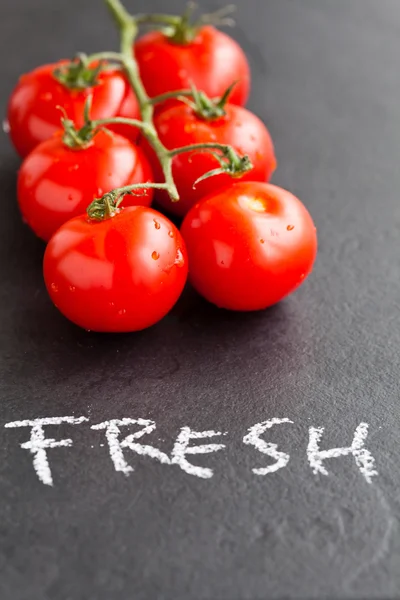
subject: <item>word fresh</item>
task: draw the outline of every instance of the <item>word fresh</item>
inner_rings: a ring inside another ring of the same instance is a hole
[[[185,425],[180,429],[169,455],[141,440],[156,430],[156,423],[152,420],[140,418],[110,419],[90,426],[92,430],[104,432],[110,457],[116,471],[128,476],[134,469],[128,461],[130,453],[151,458],[165,465],[178,467],[188,474],[205,479],[213,477],[213,470],[209,467],[194,465],[190,459],[194,455],[203,455],[223,450],[227,447],[223,442],[227,433],[213,430],[196,431]],[[326,449],[320,448],[325,427],[309,427],[309,439],[306,453],[308,463],[315,475],[329,475],[325,464],[327,459],[352,455],[357,467],[367,483],[371,483],[374,476],[378,475],[373,456],[365,445],[368,433],[368,423],[361,422],[355,429],[352,442],[349,446]],[[82,425],[90,420],[86,417],[64,416],[7,422],[4,428],[30,428],[30,440],[21,444],[21,448],[29,451],[33,457],[33,466],[40,481],[46,485],[53,486],[53,478],[49,462],[48,451],[53,448],[73,446],[73,440],[69,438],[57,440],[47,436],[44,427],[62,425]],[[268,429],[281,425],[294,423],[289,418],[273,418],[256,424],[249,428],[243,439],[243,444],[251,446],[275,462],[269,464],[252,468],[254,475],[263,476],[273,473],[287,466],[290,459],[290,455],[278,449],[277,444],[266,441]],[[221,438],[215,443],[206,443],[215,438]]]

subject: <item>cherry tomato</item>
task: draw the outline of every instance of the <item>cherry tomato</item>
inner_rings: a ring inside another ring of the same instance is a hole
[[[62,115],[59,107],[63,107],[69,118],[75,122],[77,126],[83,125],[83,112],[85,101],[90,93],[93,97],[91,116],[92,120],[118,116],[133,118],[139,118],[139,110],[136,98],[122,72],[116,69],[106,70],[100,72],[97,78],[97,85],[79,90],[70,89],[59,82],[54,76],[54,70],[67,63],[67,61],[59,61],[58,63],[48,64],[35,69],[28,74],[22,75],[9,100],[8,109],[8,121],[11,139],[17,151],[24,158],[35,146],[51,137],[53,133],[60,129],[60,122]],[[129,126],[113,125],[111,129],[134,140],[138,134],[137,130]]]
[[[189,106],[182,104],[162,111],[154,121],[161,141],[169,149],[195,144],[216,142],[230,145],[241,155],[247,154],[253,165],[253,169],[240,178],[241,180],[268,181],[276,167],[273,143],[268,130],[259,118],[245,108],[229,104],[225,105],[225,116],[211,120],[206,120],[198,116]],[[172,202],[165,192],[157,190],[156,199],[163,208],[176,215],[183,217],[192,206],[204,196],[219,188],[231,183],[232,179],[228,174],[217,175],[200,182],[193,188],[194,182],[205,173],[219,167],[217,159],[208,152],[191,152],[177,155],[173,160],[173,175],[180,197],[179,202]],[[147,142],[142,141],[151,162],[156,180],[163,181],[163,175],[154,152],[150,151]]]
[[[311,271],[317,253],[317,240],[315,227],[310,215],[302,203],[289,192],[271,184],[256,182],[239,182],[206,197],[191,209],[183,222],[181,231],[187,246],[190,268],[190,280],[197,291],[209,301],[222,308],[241,311],[250,311],[263,309],[277,302],[300,286]]]
[[[17,188],[18,201],[23,218],[37,235],[47,242],[55,231],[69,219],[84,213],[94,198],[99,197],[115,188],[137,183],[153,182],[153,175],[148,160],[140,148],[136,146],[125,137],[100,131],[91,141],[88,147],[77,149],[71,149],[62,142],[62,131],[38,145],[25,159],[19,172]],[[122,206],[141,205],[150,205],[153,197],[153,189],[142,190],[143,195],[125,195]]]
[[[148,94],[153,97],[170,91],[189,88],[192,84],[212,98],[222,96],[225,91],[234,81],[238,82],[233,91],[229,101],[234,104],[245,105],[249,94],[250,82],[250,71],[247,59],[241,47],[230,37],[212,26],[203,26],[199,30],[193,42],[185,44],[178,44],[171,41],[162,32],[156,31],[149,32],[135,43],[135,53],[139,64],[141,77]]]
[[[148,207],[129,207],[119,211],[114,217],[95,222],[83,215],[66,222],[54,235],[47,246],[44,258],[44,279],[51,299],[63,315],[82,328],[102,332],[125,332],[141,330],[154,324],[166,315],[179,298],[187,279],[187,254],[183,240],[178,230],[165,216]]]

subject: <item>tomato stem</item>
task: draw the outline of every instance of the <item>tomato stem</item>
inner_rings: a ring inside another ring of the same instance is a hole
[[[173,43],[180,45],[187,45],[194,41],[200,28],[205,25],[224,26],[232,26],[235,24],[233,19],[229,15],[236,10],[234,5],[229,5],[214,12],[202,15],[196,20],[191,21],[193,14],[197,8],[197,3],[189,1],[185,10],[181,16],[162,14],[140,14],[135,17],[136,24],[153,24],[166,26],[162,30],[163,34]]]
[[[161,189],[165,190],[168,188],[168,184],[164,183],[153,183],[149,182],[149,183],[142,184],[144,183],[128,185],[114,190],[112,192],[116,195],[115,208],[118,208],[121,203],[122,203],[124,195],[134,192],[137,189],[143,190],[144,189]]]
[[[208,152],[214,156],[219,163],[220,167],[206,173],[195,181],[193,187],[202,180],[224,173],[228,174],[232,177],[239,177],[252,169],[252,163],[247,155],[239,156],[231,146],[213,142],[194,144],[179,148],[173,149],[169,153],[172,158],[180,154],[188,152]],[[214,152],[215,149],[219,152]]]
[[[83,113],[84,119],[84,123],[82,127],[78,129],[72,121],[67,116],[63,107],[59,107],[63,114],[61,121],[64,130],[63,143],[68,147],[75,150],[86,148],[91,142],[94,137],[98,132],[103,131],[113,136],[112,132],[103,126],[114,124],[122,124],[138,128],[142,131],[146,131],[148,125],[141,120],[122,117],[114,117],[92,120],[90,116],[90,112],[92,103],[92,95],[89,95],[86,100]]]
[[[208,97],[205,93],[197,89],[193,83],[191,86],[191,95],[193,99],[191,100],[183,96],[178,96],[178,99],[189,106],[197,116],[201,119],[210,121],[222,118],[226,115],[225,105],[233,89],[237,82],[235,80],[227,89],[220,98],[212,99]]]
[[[199,90],[193,85],[192,85],[190,90],[187,89],[168,92],[154,97],[148,100],[154,105],[159,104],[171,99],[177,99],[189,105],[200,118],[207,120],[213,120],[225,116],[225,106],[234,87],[238,82],[234,81],[226,90],[221,97],[211,99],[203,92]],[[192,98],[193,101],[187,100],[187,98]]]
[[[78,53],[74,59],[60,66],[53,71],[54,78],[67,88],[77,90],[81,90],[94,87],[98,84],[98,77],[101,72],[108,69],[110,67],[100,59],[96,62],[90,57],[83,53]]]
[[[139,104],[142,121],[146,126],[143,130],[143,134],[156,153],[163,171],[168,193],[173,201],[179,200],[179,195],[172,174],[171,158],[168,151],[159,138],[153,122],[154,109],[150,101],[140,77],[138,65],[134,55],[133,45],[138,29],[135,19],[129,15],[119,0],[106,0],[106,4],[115,20],[120,31],[121,39],[121,52],[122,62],[128,78],[137,98]]]
[[[168,92],[149,98],[149,102],[153,105],[160,104],[170,99],[178,99],[181,97],[193,97],[193,91],[188,89],[179,90]]]
[[[91,121],[92,126],[96,127],[109,125],[112,124],[119,124],[126,125],[141,129],[144,133],[147,129],[147,124],[140,120],[122,117],[112,117],[108,118],[100,119]]]
[[[131,16],[119,0],[104,0],[116,23],[120,33],[120,53],[114,52],[102,52],[94,54],[86,58],[88,64],[98,61],[108,61],[120,64],[124,70],[138,101],[142,121],[120,117],[90,121],[89,113],[90,105],[85,109],[86,125],[92,127],[96,132],[102,125],[114,124],[126,124],[139,127],[156,154],[160,163],[165,181],[161,183],[136,184],[116,189],[93,201],[87,211],[89,217],[95,219],[104,219],[114,215],[123,199],[124,194],[132,192],[136,189],[156,188],[166,190],[172,201],[179,201],[179,194],[172,173],[172,166],[173,158],[181,153],[193,151],[207,151],[212,153],[219,162],[220,167],[203,175],[202,179],[221,173],[228,173],[233,177],[241,175],[252,168],[250,161],[247,156],[241,157],[230,147],[222,144],[197,144],[177,149],[170,150],[161,142],[154,124],[154,104],[175,97],[193,97],[198,93],[193,90],[181,90],[162,95],[152,99],[148,96],[140,76],[139,69],[134,53],[133,44],[138,32],[138,25],[144,23],[164,23],[173,27],[181,27],[184,20],[189,27],[189,11],[181,17],[166,15],[145,15]],[[220,25],[227,14],[226,10],[216,12],[216,19],[220,19]],[[201,26],[205,21],[200,19],[197,26]],[[209,22],[211,14],[204,17]]]
[[[150,183],[141,183],[133,184],[117,188],[105,194],[100,198],[95,198],[86,210],[89,218],[96,220],[103,220],[106,218],[110,218],[117,214],[119,207],[123,200],[126,194],[134,193],[135,190],[156,189],[167,189],[167,183]]]

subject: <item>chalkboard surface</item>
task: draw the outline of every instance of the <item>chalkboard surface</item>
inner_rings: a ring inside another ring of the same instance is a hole
[[[41,273],[43,246],[20,221],[15,199],[16,173],[19,163],[5,134],[0,137],[0,181],[2,212],[0,223],[1,302],[0,417],[0,599],[5,600],[218,600],[400,598],[400,576],[399,321],[400,293],[400,9],[398,0],[238,0],[236,36],[249,55],[254,76],[250,107],[266,121],[275,140],[279,166],[273,180],[298,195],[310,210],[318,226],[320,249],[315,271],[309,281],[292,297],[264,313],[237,315],[215,309],[188,289],[170,316],[148,331],[133,335],[97,335],[78,330],[57,313],[45,293]],[[117,37],[102,4],[96,0],[13,0],[1,8],[1,108],[4,115],[7,98],[21,71],[77,52],[117,48]],[[128,8],[181,11],[183,1],[135,1]],[[200,4],[207,10],[221,5],[210,0]]]

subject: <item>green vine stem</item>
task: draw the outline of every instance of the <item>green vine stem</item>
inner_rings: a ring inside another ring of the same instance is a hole
[[[182,89],[164,93],[153,97],[149,98],[149,102],[154,105],[160,104],[168,100],[172,99],[176,99],[188,97],[193,97],[193,93],[192,90],[186,89]]]
[[[122,117],[94,120],[90,120],[90,99],[85,107],[85,124],[77,131],[66,118],[64,122],[69,128],[68,134],[65,138],[72,147],[85,147],[96,133],[104,127],[111,124],[127,124],[140,129],[157,156],[164,175],[164,183],[143,183],[116,189],[93,201],[87,211],[90,218],[97,219],[107,218],[115,214],[124,194],[132,192],[136,189],[154,188],[166,190],[172,201],[179,201],[179,195],[172,173],[172,163],[175,156],[184,152],[205,151],[209,152],[219,161],[219,167],[205,174],[195,182],[222,173],[227,173],[234,177],[238,177],[251,170],[252,164],[247,156],[239,156],[232,147],[216,143],[196,144],[171,150],[167,149],[161,141],[154,125],[154,104],[170,97],[176,97],[176,92],[153,99],[148,96],[141,79],[137,62],[134,55],[133,44],[138,32],[138,24],[146,22],[153,22],[151,16],[141,15],[134,17],[129,14],[119,0],[104,0],[112,15],[120,32],[120,52],[99,52],[89,56],[81,55],[76,59],[85,69],[89,69],[91,64],[98,62],[103,65],[106,61],[119,64],[124,70],[138,101],[142,121]],[[179,96],[184,97],[193,96],[193,90],[179,90]],[[183,19],[188,17],[180,17],[166,16],[167,20]],[[164,15],[156,15],[157,18],[164,19]],[[223,17],[218,10],[217,18]],[[203,23],[202,19],[198,24]]]
[[[192,98],[197,102],[199,100],[207,102],[214,105],[214,107],[220,108],[222,113],[224,106],[227,102],[234,87],[238,82],[234,81],[220,98],[209,99],[203,92],[197,90],[194,85],[190,90],[188,89],[177,90],[169,92],[152,97],[149,101],[154,105],[160,104],[171,99],[177,99],[183,101],[188,98]],[[194,106],[195,110],[196,106]]]
[[[117,214],[120,205],[123,200],[125,194],[134,194],[135,190],[156,189],[167,189],[167,183],[150,183],[131,184],[111,191],[105,194],[100,198],[95,198],[87,209],[87,213],[90,219],[101,221],[106,218],[110,218]]]
[[[128,78],[137,98],[139,104],[142,120],[147,126],[144,135],[157,155],[162,168],[169,195],[173,201],[179,201],[179,194],[172,175],[172,161],[167,148],[162,143],[159,138],[153,122],[153,116],[154,110],[141,80],[137,63],[134,56],[133,47],[133,43],[138,31],[138,27],[136,22],[129,14],[118,0],[106,0],[106,3],[115,21],[120,32],[121,40],[121,50],[122,62]]]
[[[59,107],[64,115],[61,120],[64,130],[63,143],[71,149],[84,149],[90,144],[93,138],[99,131],[103,131],[112,136],[112,132],[106,128],[107,125],[116,124],[122,124],[134,127],[140,129],[145,136],[151,136],[152,132],[148,124],[140,120],[121,117],[113,117],[94,120],[90,119],[90,112],[92,101],[92,96],[88,96],[84,108],[84,125],[78,130],[72,121],[68,119],[63,108]],[[220,173],[227,173],[234,177],[240,176],[244,173],[252,168],[249,158],[246,156],[239,156],[231,146],[214,142],[207,142],[205,143],[194,144],[170,150],[166,150],[166,160],[172,163],[173,158],[178,155],[187,152],[209,152],[219,161],[220,168],[206,173],[194,183],[195,184],[202,180]],[[155,186],[170,192],[169,183],[165,182],[166,183]],[[120,188],[116,192],[122,193]]]

